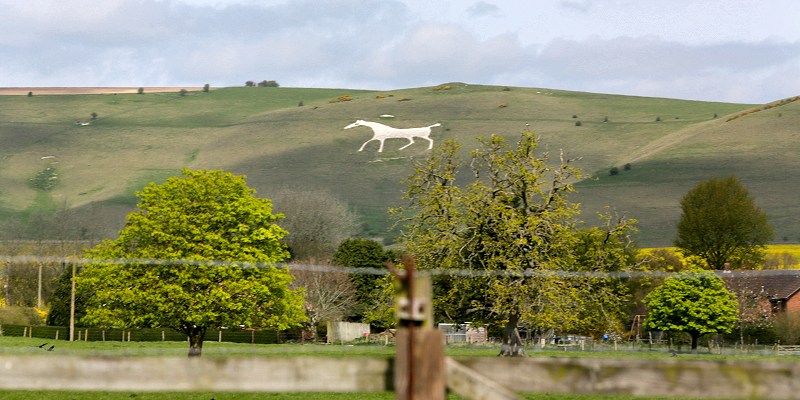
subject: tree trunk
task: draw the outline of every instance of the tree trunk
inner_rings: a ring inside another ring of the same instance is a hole
[[[189,341],[189,350],[188,357],[201,357],[203,343],[206,330],[206,327],[200,327],[192,325],[193,326],[184,326],[184,332],[188,335]]]
[[[697,348],[698,344],[698,340],[700,336],[700,332],[689,332],[689,333],[691,337],[691,352],[692,354],[696,354],[698,353]]]
[[[506,356],[511,357],[526,356],[517,326],[520,317],[516,314],[509,315],[509,316],[504,329],[503,343],[499,356]]]

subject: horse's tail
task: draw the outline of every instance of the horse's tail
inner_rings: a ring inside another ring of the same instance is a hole
[[[442,126],[441,125],[440,123],[436,123],[430,126],[427,127],[429,128]]]

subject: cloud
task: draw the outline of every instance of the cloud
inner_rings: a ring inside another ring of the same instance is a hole
[[[709,15],[698,11],[694,2],[683,1],[688,11],[626,0],[573,0],[517,4],[511,13],[490,1],[467,0],[433,4],[423,0],[290,0],[108,0],[103,2],[46,0],[28,1],[0,0],[0,86],[61,86],[239,85],[248,80],[276,80],[283,85],[381,89],[422,86],[454,81],[670,97],[752,102],[767,101],[800,94],[800,37],[793,36],[790,11],[774,17],[770,7],[748,0]],[[745,10],[753,18],[736,25]],[[770,27],[769,17],[779,22]],[[795,3],[782,4],[790,10]],[[709,24],[708,17],[720,24]]]
[[[500,15],[500,9],[497,5],[485,2],[486,1],[478,1],[466,9],[467,15],[471,18],[476,18],[480,17],[491,16],[495,17]]]
[[[800,62],[800,42],[780,42],[767,40],[754,43],[733,42],[707,45],[691,45],[662,40],[656,37],[625,37],[610,39],[590,39],[581,41],[560,39],[553,40],[542,49],[537,58],[537,67],[554,82],[573,88],[650,96],[693,98],[715,94],[730,101],[752,101],[754,93],[763,93],[763,89],[758,89],[761,76],[772,76],[779,71],[784,71],[786,79],[797,75],[797,67]],[[792,91],[800,92],[800,86],[783,88],[783,92],[788,98]],[[754,91],[748,94],[739,92],[743,85]]]

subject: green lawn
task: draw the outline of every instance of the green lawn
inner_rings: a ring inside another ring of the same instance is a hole
[[[321,400],[356,399],[374,400],[394,398],[394,392],[364,393],[256,393],[202,392],[182,393],[116,392],[40,391],[12,390],[14,391],[0,391],[0,399],[6,400],[107,399],[111,400],[134,399],[140,400],[263,399],[298,400],[302,399]],[[24,354],[44,356],[51,354],[82,356],[161,356],[182,357],[187,354],[188,346],[185,342],[85,342],[49,341],[55,344],[54,354],[37,347],[47,339],[0,336],[0,356],[11,354],[17,355]],[[321,344],[282,344],[278,345],[222,343],[209,341],[204,344],[203,357],[287,357],[310,356],[337,357],[394,357],[394,347],[377,344],[329,345]],[[642,347],[635,350],[622,345],[616,352],[612,346],[599,346],[592,351],[574,351],[529,349],[529,355],[536,357],[582,357],[668,358],[672,355],[664,349],[649,351]],[[793,363],[797,358],[734,353],[732,349],[727,349],[721,354],[680,354],[680,358],[710,360],[753,359],[778,359]],[[612,396],[523,393],[521,397],[531,400],[565,400],[648,399],[655,400],[661,398],[638,398],[626,396]],[[451,346],[447,347],[446,354],[456,357],[495,357],[499,349],[495,346]],[[460,398],[450,393],[448,399],[455,400]]]

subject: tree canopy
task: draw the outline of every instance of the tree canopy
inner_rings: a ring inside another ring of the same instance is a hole
[[[382,245],[376,241],[365,238],[350,238],[341,242],[333,256],[332,261],[334,265],[353,268],[378,269],[385,269],[385,263],[392,259],[392,254],[384,250]],[[387,328],[380,319],[369,316],[375,313],[375,309],[381,305],[384,297],[382,293],[375,293],[382,290],[382,283],[385,279],[380,275],[372,273],[352,273],[351,277],[356,293],[357,308],[353,320],[367,320],[376,325]],[[378,314],[383,315],[380,311]]]
[[[496,135],[479,139],[480,147],[472,152],[468,169],[459,157],[460,145],[451,140],[436,148],[427,161],[417,166],[407,182],[406,196],[410,205],[392,211],[403,225],[402,240],[408,252],[415,257],[419,269],[453,269],[461,272],[436,277],[434,284],[437,319],[457,322],[470,321],[504,327],[504,355],[519,355],[523,353],[517,325],[522,322],[537,329],[613,329],[622,317],[620,305],[626,289],[615,280],[603,277],[603,273],[628,268],[632,221],[605,215],[605,226],[585,229],[577,218],[580,208],[566,199],[579,172],[562,155],[557,165],[550,165],[548,154],[538,151],[538,137],[533,132],[524,132],[515,146],[509,146],[504,138]]]
[[[305,319],[302,290],[290,290],[291,276],[287,270],[274,268],[273,264],[289,256],[281,240],[287,232],[274,223],[282,216],[272,214],[271,200],[255,197],[255,191],[247,186],[243,177],[220,171],[195,171],[183,170],[183,177],[174,177],[159,185],[152,183],[136,194],[140,200],[137,210],[128,215],[126,224],[116,240],[106,240],[88,253],[94,263],[87,264],[77,283],[94,291],[93,301],[87,308],[84,322],[96,325],[122,327],[169,327],[187,334],[190,342],[189,356],[200,355],[204,336],[208,328],[227,326],[285,329],[297,325]]]
[[[696,256],[705,262],[709,268],[721,270],[726,262],[735,267],[754,267],[763,262],[765,255],[765,246],[773,237],[773,231],[766,214],[758,208],[746,189],[735,176],[720,178],[714,178],[701,182],[687,193],[680,202],[682,213],[677,228],[678,232],[675,244],[685,256]]]
[[[662,285],[658,287],[645,297],[645,303],[648,309],[647,326],[651,329],[664,331],[687,332],[691,338],[691,349],[696,352],[698,339],[702,335],[710,333],[730,333],[738,320],[738,303],[735,295],[727,289],[722,279],[713,272],[700,270],[677,273],[666,279]]]

